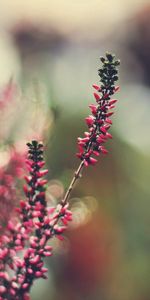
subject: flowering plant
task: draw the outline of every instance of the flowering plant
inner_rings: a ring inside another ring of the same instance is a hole
[[[78,145],[79,151],[77,155],[81,162],[75,173],[73,178],[63,198],[56,207],[48,207],[46,199],[46,187],[47,181],[44,176],[48,173],[48,169],[43,169],[44,164],[43,151],[43,143],[33,140],[27,144],[28,148],[28,155],[26,162],[29,174],[25,178],[24,192],[27,200],[21,200],[19,205],[16,209],[18,217],[8,221],[6,229],[0,238],[0,300],[29,300],[31,287],[34,281],[39,278],[47,278],[46,274],[47,270],[44,266],[43,259],[52,255],[52,247],[46,243],[54,236],[61,240],[63,238],[62,235],[68,224],[72,219],[72,214],[68,207],[69,205],[68,200],[75,183],[81,176],[84,166],[94,165],[97,161],[96,157],[107,152],[103,144],[112,136],[108,131],[112,123],[110,118],[114,112],[110,111],[115,107],[116,99],[111,98],[114,93],[118,91],[119,87],[114,85],[118,78],[118,73],[117,66],[119,66],[119,61],[115,59],[114,55],[107,53],[105,58],[101,57],[102,66],[99,70],[100,81],[100,85],[93,85],[93,88],[97,91],[93,94],[97,103],[89,105],[92,114],[85,119],[88,127],[88,131],[84,133],[84,138],[78,138]],[[0,188],[1,194],[3,190],[1,183]]]

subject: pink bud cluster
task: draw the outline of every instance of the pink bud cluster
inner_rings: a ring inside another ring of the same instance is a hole
[[[53,255],[52,254],[52,247],[47,244],[48,240],[54,236],[55,236],[62,240],[62,235],[72,217],[71,213],[68,209],[68,204],[58,204],[56,208],[47,206],[46,197],[45,193],[47,180],[43,178],[47,173],[47,170],[41,170],[45,163],[43,160],[43,145],[34,140],[32,143],[28,143],[29,149],[29,153],[27,161],[26,161],[29,172],[29,176],[24,176],[27,184],[23,187],[27,198],[26,201],[22,200],[20,202],[20,207],[16,209],[20,216],[20,220],[15,222],[8,222],[7,231],[2,235],[0,243],[0,300],[4,300],[8,299],[15,300],[30,300],[29,292],[34,280],[40,278],[47,278],[46,274],[47,270],[44,266],[43,258]],[[22,256],[20,256],[20,251],[22,251]]]
[[[109,153],[103,145],[108,139],[112,139],[112,136],[108,131],[112,123],[110,116],[112,116],[114,112],[110,111],[116,106],[114,104],[118,101],[115,99],[113,99],[109,101],[105,100],[105,96],[107,100],[108,94],[104,94],[102,98],[98,93],[94,93],[94,96],[97,102],[97,104],[93,104],[89,105],[92,115],[90,115],[85,119],[88,126],[89,130],[88,132],[84,132],[84,138],[78,138],[79,153],[77,153],[77,155],[80,159],[85,161],[84,162],[85,166],[92,165],[96,163],[98,161],[92,156],[99,156],[100,153],[105,154]],[[94,85],[93,84],[94,89],[95,87],[100,94],[101,89],[100,86]],[[119,87],[116,87],[114,91],[118,91]]]
[[[90,165],[94,165],[97,161],[96,157],[101,154],[107,154],[108,152],[104,146],[104,144],[108,139],[112,139],[112,135],[108,131],[112,124],[111,116],[115,113],[111,110],[115,108],[116,99],[111,99],[112,95],[119,90],[119,87],[114,85],[114,81],[118,80],[116,75],[117,73],[116,66],[120,63],[117,61],[115,61],[113,56],[109,54],[106,54],[107,59],[103,58],[101,60],[103,63],[103,68],[99,70],[100,77],[102,82],[101,86],[93,84],[93,88],[97,91],[93,93],[96,103],[88,105],[91,111],[91,115],[87,116],[85,120],[89,130],[90,131],[84,132],[84,138],[78,138],[78,147],[79,151],[76,156],[81,159],[86,167]]]

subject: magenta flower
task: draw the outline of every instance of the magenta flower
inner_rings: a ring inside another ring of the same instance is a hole
[[[30,289],[34,281],[39,278],[47,278],[46,274],[47,270],[44,266],[43,258],[53,255],[52,254],[52,246],[47,245],[47,241],[54,236],[58,237],[58,239],[63,239],[62,235],[68,223],[72,218],[72,214],[68,209],[68,204],[62,202],[55,208],[51,207],[47,207],[46,197],[45,193],[47,180],[42,178],[47,174],[48,170],[41,170],[45,163],[43,159],[43,144],[33,140],[32,142],[28,144],[29,149],[28,154],[28,158],[26,162],[29,170],[29,175],[24,177],[27,183],[24,187],[24,191],[26,196],[26,201],[22,200],[20,202],[20,207],[16,209],[19,215],[19,220],[17,223],[9,221],[6,233],[1,237],[0,244],[0,299],[23,300],[30,300],[29,293]],[[19,251],[23,251],[23,257],[20,258]],[[8,270],[11,269],[11,275],[10,277]]]
[[[14,149],[10,149],[10,155],[9,160],[6,166],[0,167],[0,233],[4,232],[6,225],[7,227],[8,220],[14,216],[15,216],[15,208],[19,203],[19,198],[18,200],[19,194],[19,190],[18,192],[16,188],[17,186],[17,178],[20,178],[23,173],[24,159],[24,154],[21,154]]]
[[[94,95],[96,103],[90,105],[91,115],[85,119],[88,127],[88,131],[84,133],[84,138],[78,138],[78,143],[79,151],[77,156],[82,160],[63,198],[56,207],[48,207],[46,199],[46,186],[48,183],[44,176],[48,174],[48,170],[43,168],[45,164],[43,157],[43,144],[34,140],[28,144],[28,157],[26,161],[28,173],[25,177],[26,184],[24,186],[24,191],[26,199],[20,201],[20,206],[15,209],[18,214],[18,218],[10,220],[7,224],[6,231],[0,236],[0,300],[30,300],[30,290],[34,281],[39,278],[47,278],[47,270],[44,266],[44,258],[52,255],[52,247],[46,244],[54,236],[61,240],[63,239],[63,234],[68,224],[72,219],[72,214],[68,209],[69,204],[68,199],[76,181],[80,178],[81,172],[84,166],[94,165],[97,161],[96,157],[100,155],[100,153],[105,154],[109,151],[105,150],[104,143],[113,137],[108,131],[112,123],[110,118],[113,113],[112,109],[115,107],[116,99],[111,99],[112,95],[118,90],[118,86],[115,86],[118,76],[117,66],[119,65],[119,61],[112,55],[107,53],[105,58],[101,58],[103,65],[99,72],[101,86],[93,85],[97,92]],[[13,182],[13,176],[5,176],[0,187],[0,196],[5,197],[7,193],[9,185]],[[15,170],[20,174],[20,167]],[[3,174],[0,173],[1,179]]]

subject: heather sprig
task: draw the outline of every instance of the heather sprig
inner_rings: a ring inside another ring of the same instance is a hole
[[[81,161],[63,198],[56,207],[48,207],[46,199],[46,187],[48,183],[44,176],[48,174],[48,170],[43,168],[45,164],[43,156],[43,143],[34,140],[27,144],[28,148],[28,156],[26,162],[28,170],[28,174],[25,178],[26,183],[24,186],[24,191],[26,199],[20,201],[20,205],[16,210],[18,214],[18,219],[8,222],[7,229],[0,239],[0,300],[29,300],[31,287],[34,281],[39,278],[47,278],[46,274],[47,270],[44,266],[44,258],[52,255],[52,247],[46,243],[54,236],[62,240],[62,235],[72,218],[72,214],[68,209],[69,204],[68,200],[75,183],[80,178],[82,170],[85,166],[94,165],[98,160],[94,158],[101,154],[106,154],[107,150],[105,149],[104,144],[112,136],[108,131],[112,123],[111,116],[115,113],[111,110],[115,107],[116,99],[111,98],[119,88],[115,84],[118,79],[118,67],[120,63],[112,54],[107,53],[105,57],[101,57],[102,66],[98,72],[100,79],[100,85],[93,85],[95,90],[94,95],[96,103],[89,105],[92,114],[85,119],[89,130],[85,132],[83,138],[78,138],[78,145],[79,151],[77,155]],[[19,254],[22,250],[22,255]]]
[[[100,153],[107,154],[107,151],[103,145],[107,139],[111,139],[112,135],[108,131],[112,123],[110,117],[115,113],[111,110],[116,106],[114,104],[118,101],[115,99],[111,99],[111,96],[120,88],[115,86],[115,83],[118,79],[118,73],[117,66],[119,65],[119,61],[115,59],[115,56],[111,54],[106,54],[106,58],[101,57],[101,61],[103,64],[102,68],[99,69],[98,73],[100,77],[101,86],[93,85],[93,86],[97,91],[94,95],[97,104],[90,104],[89,106],[92,114],[85,119],[88,126],[89,131],[84,133],[84,138],[78,138],[78,142],[79,152],[77,155],[83,162],[85,166],[96,164],[97,160],[93,156],[99,156]]]
[[[108,139],[112,139],[112,135],[108,131],[112,124],[112,121],[110,117],[115,113],[111,110],[115,108],[116,99],[112,99],[112,96],[119,90],[119,86],[114,85],[118,79],[118,67],[121,62],[114,57],[116,56],[109,53],[106,53],[106,57],[101,57],[102,67],[98,71],[100,78],[100,85],[93,84],[93,88],[97,91],[93,93],[96,103],[88,105],[92,114],[85,118],[86,123],[88,127],[88,131],[84,132],[84,138],[78,138],[78,151],[77,156],[81,161],[80,165],[76,171],[62,202],[67,203],[68,199],[76,181],[81,177],[82,170],[84,166],[94,165],[97,161],[95,157],[97,157],[101,154],[106,154],[109,152],[105,149],[104,144]]]
[[[29,172],[29,176],[24,176],[27,183],[24,187],[24,191],[26,196],[26,201],[22,200],[20,202],[20,207],[16,209],[21,220],[16,223],[9,222],[7,228],[7,235],[2,236],[0,247],[0,300],[4,299],[19,300],[26,300],[30,299],[29,292],[34,280],[40,278],[46,278],[47,269],[44,266],[43,258],[51,256],[52,252],[52,246],[47,245],[47,241],[55,236],[62,240],[62,234],[66,228],[66,226],[71,219],[71,213],[68,209],[68,205],[60,204],[56,207],[48,207],[47,205],[45,192],[47,180],[42,178],[47,174],[48,171],[42,169],[45,163],[43,159],[43,144],[34,140],[30,143],[27,144],[29,148],[28,154],[28,158],[26,161]],[[23,257],[21,258],[18,253],[23,250]],[[11,268],[13,275],[10,276],[9,271]]]
[[[23,172],[22,172],[24,164],[24,154],[18,152],[14,149],[10,149],[10,151],[8,151],[8,161],[6,165],[2,166],[0,166],[0,235],[5,232],[5,229],[9,220],[15,215],[14,208],[18,205],[19,201],[18,199],[19,193],[17,189],[17,182],[21,177]]]

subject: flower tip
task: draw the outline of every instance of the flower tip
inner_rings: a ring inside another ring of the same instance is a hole
[[[92,157],[89,158],[89,162],[92,166],[93,165],[96,163],[97,163],[97,159],[96,159]]]
[[[110,106],[116,103],[118,101],[115,99],[113,99],[109,101],[109,106]]]
[[[85,120],[88,126],[91,127],[93,125],[94,121],[94,119],[92,115],[90,115],[90,116],[85,118]]]
[[[89,107],[90,108],[93,115],[96,115],[97,111],[97,106],[94,104],[90,104]]]
[[[120,89],[119,85],[118,87],[117,85],[114,90],[116,91],[114,92],[118,92]]]
[[[92,87],[98,91],[102,90],[101,89],[100,86],[99,86],[95,84],[93,84]]]
[[[107,132],[106,134],[107,138],[113,139],[111,138],[113,138],[111,134]]]
[[[96,93],[93,93],[94,97],[95,97],[96,101],[98,101],[102,98]]]
[[[106,118],[105,121],[107,123],[111,125],[112,125],[112,120],[108,118]]]
[[[106,154],[104,155],[108,154],[108,150],[106,149],[102,146],[101,148],[100,146],[101,153]]]

